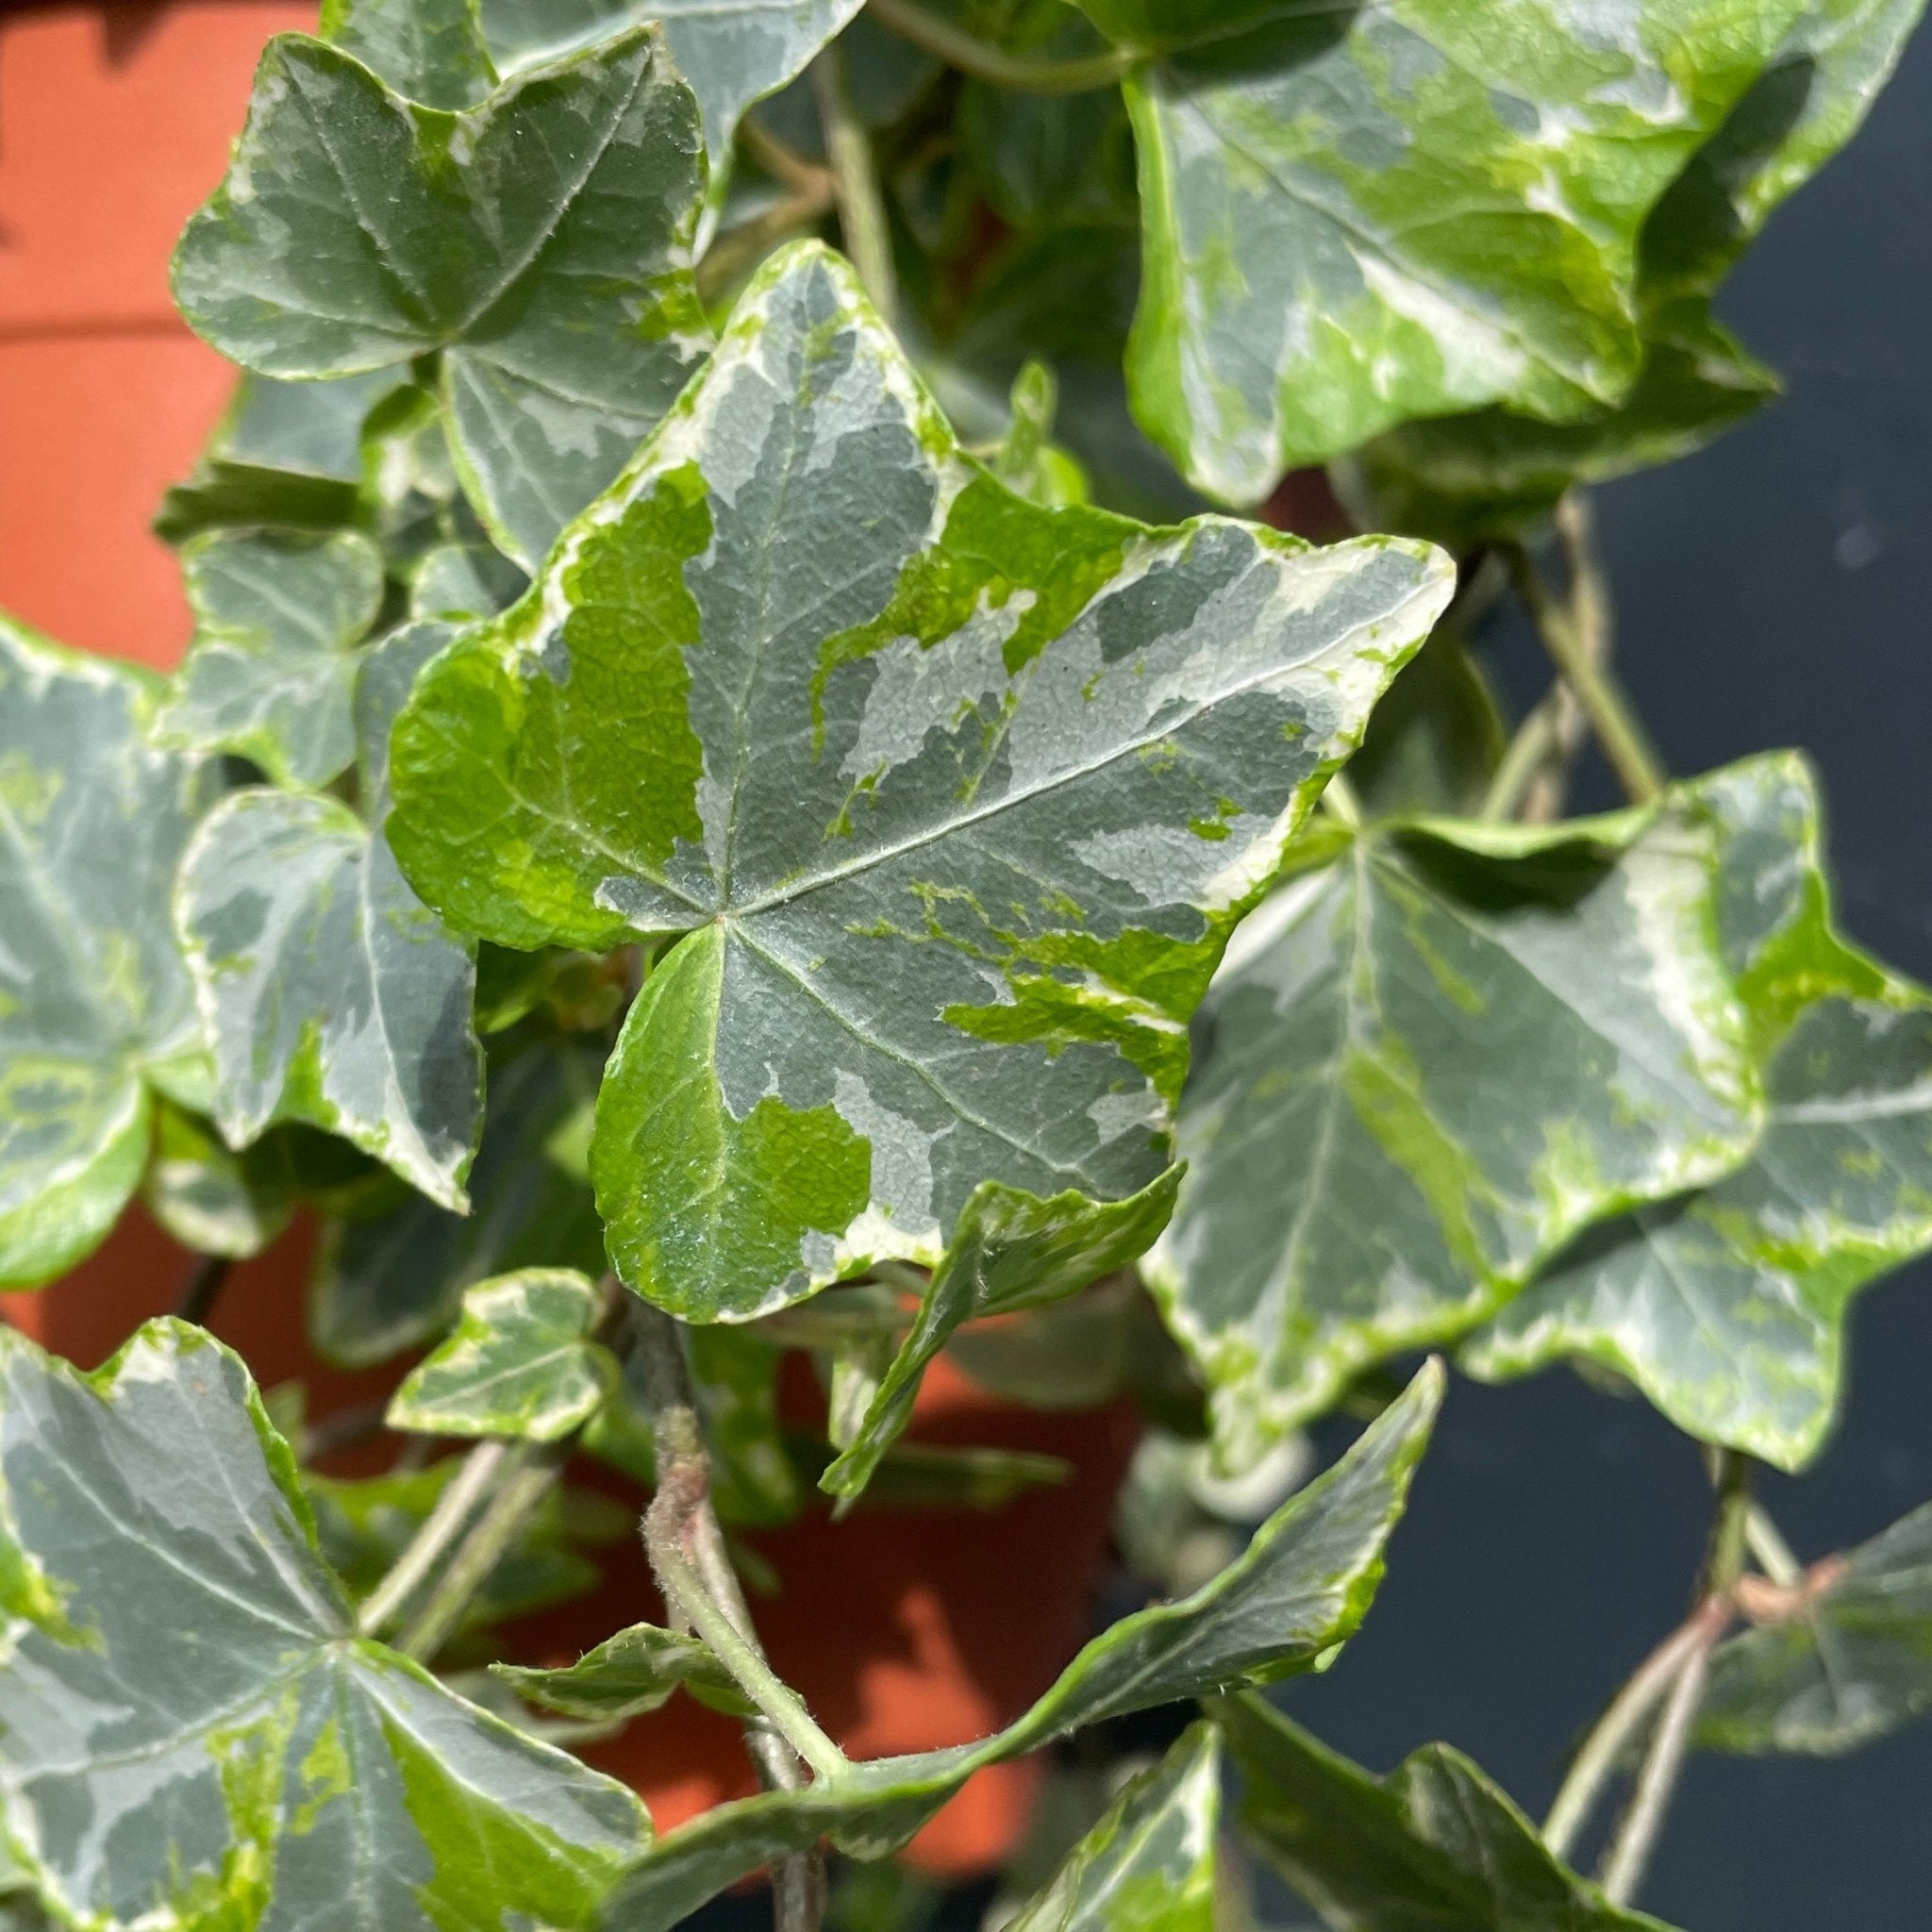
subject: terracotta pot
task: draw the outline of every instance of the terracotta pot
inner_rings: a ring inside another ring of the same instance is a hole
[[[0,11],[0,607],[70,643],[165,667],[178,659],[191,627],[173,556],[147,529],[163,489],[187,472],[227,396],[232,374],[174,315],[166,262],[183,221],[217,180],[241,123],[255,58],[270,32],[311,25],[314,8],[275,0],[176,0],[176,4],[25,7]],[[1086,1636],[1090,1588],[1105,1557],[1108,1507],[1134,1439],[1127,1416],[1043,1417],[995,1402],[942,1370],[930,1378],[916,1423],[922,1437],[1038,1449],[1072,1459],[1079,1479],[988,1516],[860,1514],[837,1527],[820,1511],[758,1542],[785,1580],[784,1593],[758,1610],[774,1657],[848,1749],[864,1756],[937,1747],[980,1735],[1019,1714]],[[189,1258],[136,1211],[92,1260],[41,1294],[0,1296],[0,1313],[73,1359],[97,1363],[138,1324],[173,1304]],[[300,1307],[312,1231],[300,1226],[268,1256],[237,1270],[210,1324],[245,1356],[264,1386],[297,1375],[309,1384],[312,1414],[372,1399],[393,1377],[340,1375],[308,1357]],[[662,1829],[751,1785],[737,1728],[681,1699],[594,1754],[641,1790]],[[1024,1763],[985,1772],[921,1835],[915,1860],[939,1874],[978,1871],[1006,1855],[1023,1824],[1037,1774]],[[533,1661],[564,1661],[625,1623],[659,1613],[639,1552],[623,1550],[604,1595],[525,1622],[517,1636]]]

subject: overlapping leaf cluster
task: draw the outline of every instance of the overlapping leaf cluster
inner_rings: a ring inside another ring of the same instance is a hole
[[[1917,0],[1509,0],[1502,6],[1141,0],[327,0],[317,32],[270,42],[227,176],[182,236],[175,283],[187,320],[245,372],[204,458],[161,508],[197,621],[187,660],[166,683],[0,624],[0,1280],[38,1286],[95,1248],[132,1196],[206,1254],[256,1254],[307,1204],[323,1215],[308,1324],[323,1357],[359,1369],[415,1355],[387,1424],[477,1449],[354,1479],[308,1467],[340,1428],[185,1324],[152,1325],[92,1376],[0,1332],[0,1895],[75,1926],[662,1926],[774,1859],[892,1854],[978,1769],[1138,1709],[1200,1698],[1208,1717],[1096,1811],[1016,1925],[1212,1925],[1223,1750],[1241,1766],[1248,1839],[1337,1926],[1648,1925],[1561,1865],[1502,1791],[1444,1746],[1374,1780],[1242,1690],[1324,1664],[1364,1615],[1442,1390],[1433,1365],[1204,1588],[1115,1623],[1015,1724],[973,1745],[842,1769],[716,1811],[655,1844],[632,1795],[559,1750],[687,1693],[740,1718],[759,1705],[724,1641],[634,1623],[562,1668],[502,1660],[502,1621],[592,1586],[612,1507],[555,1477],[568,1448],[652,1484],[662,1447],[628,1298],[675,1314],[717,1512],[735,1528],[889,1497],[995,1507],[1058,1464],[902,1441],[936,1357],[1051,1407],[1133,1393],[1239,1475],[1420,1347],[1491,1379],[1581,1358],[1629,1381],[1690,1436],[1795,1469],[1818,1451],[1840,1400],[1844,1307],[1874,1275],[1932,1247],[1932,1003],[1834,930],[1815,781],[1797,755],[1759,756],[1589,820],[1519,822],[1498,711],[1450,598],[1576,485],[1684,452],[1750,412],[1776,385],[1711,314],[1724,273],[1774,207],[1852,135],[1917,17]],[[1732,1750],[1841,1750],[1932,1706],[1923,1521],[1917,1517],[1774,1595],[1716,1657],[1698,1742]],[[385,1583],[489,1471],[532,1497],[452,1612]],[[1324,548],[1231,516],[1318,462],[1367,533]],[[827,1384],[824,1426],[799,1429],[778,1394],[794,1346]]]

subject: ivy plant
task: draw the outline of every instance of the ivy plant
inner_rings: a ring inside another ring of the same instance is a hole
[[[667,1930],[762,1872],[781,1931],[924,1925],[930,1890],[876,1876],[982,1769],[1051,1749],[1079,1767],[1008,1874],[1001,1922],[1033,1932],[1248,1925],[1262,1868],[1342,1932],[1657,1926],[1634,1903],[1690,1752],[1842,1754],[1932,1709],[1931,1503],[1857,1547],[1801,1563],[1752,1493],[1755,1469],[1804,1470],[1842,1408],[1850,1298],[1932,1245],[1932,998],[1838,930],[1817,779],[1795,749],[1667,774],[1618,680],[1589,486],[1695,448],[1768,401],[1777,382],[1715,319],[1724,276],[1773,211],[1853,135],[1916,22],[1917,0],[1413,0],[1326,10],[1278,0],[326,1],[316,32],[269,42],[226,175],[180,239],[174,285],[188,324],[239,367],[234,403],[156,525],[178,549],[194,641],[167,679],[0,626],[0,1285],[57,1294],[136,1200],[194,1255],[178,1309],[85,1371],[0,1328],[0,1924],[135,1932]],[[1447,1741],[1377,1777],[1308,1735],[1270,1688],[1328,1665],[1368,1615],[1452,1374],[1497,1381],[1571,1364],[1654,1404],[1711,1472],[1713,1531],[1690,1607],[1583,1736],[1541,1824]],[[900,1757],[857,1757],[765,1655],[757,1606],[788,1584],[759,1531],[866,1507],[974,1510],[998,1569],[1003,1509],[1049,1507],[1065,1462],[925,1434],[937,1373],[1143,1438],[1118,1501],[1113,1613],[1007,1724]],[[318,1365],[386,1374],[382,1403],[324,1407],[327,1378],[262,1388],[224,1341],[225,1273],[315,1222],[306,1334]],[[594,1748],[682,1697],[741,1727],[759,1790],[662,1832]],[[1547,694],[1511,717],[1484,662],[1491,613],[1513,603],[1549,650]],[[608,1615],[575,1657],[533,1655],[518,1618],[575,1596]],[[1593,737],[1625,800],[1568,815],[1570,768]],[[608,1588],[617,1544],[641,1531],[658,1601]],[[1307,1424],[1363,1424],[1317,1474]]]

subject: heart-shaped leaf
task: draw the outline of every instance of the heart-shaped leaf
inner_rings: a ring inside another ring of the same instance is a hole
[[[1587,0],[1518,7],[1508,21],[1441,0],[1393,8],[1274,8],[1255,29],[1149,63],[1127,82],[1139,149],[1146,274],[1128,358],[1137,415],[1202,490],[1236,505],[1259,501],[1285,469],[1332,457],[1401,422],[1501,402],[1531,417],[1570,422],[1623,398],[1639,375],[1642,345],[1634,321],[1638,237],[1651,208],[1763,69],[1798,9],[1796,0],[1641,0],[1609,19]]]
[[[1214,1932],[1216,1922],[1216,1836],[1220,1812],[1220,1768],[1217,1733],[1211,1725],[1197,1724],[1182,1735],[1160,1762],[1127,1784],[1108,1810],[1074,1847],[1044,1888],[1005,1923],[1008,1932],[1126,1932],[1126,1928],[1146,1928],[1146,1932]]]
[[[1932,1247],[1932,998],[1882,974],[1832,934],[1820,857],[1816,797],[1801,759],[1756,759],[1703,783],[1706,799],[1731,822],[1721,896],[1725,951],[1745,994],[1766,1065],[1767,1119],[1746,1162],[1708,1187],[1620,1218],[1584,1235],[1465,1349],[1472,1373],[1507,1379],[1574,1353],[1630,1377],[1680,1428],[1790,1469],[1804,1465],[1821,1445],[1838,1405],[1845,1307],[1854,1291],[1883,1271]]]
[[[232,1144],[246,1144],[275,1120],[302,1120],[339,1134],[391,1168],[440,1205],[459,1210],[481,1119],[481,1055],[470,1023],[475,950],[454,941],[400,874],[384,836],[332,797],[254,789],[231,795],[202,824],[183,859],[175,911],[216,1060],[215,1116]],[[378,825],[387,804],[388,724],[418,667],[447,640],[441,626],[416,625],[393,634],[365,658],[358,677],[358,722],[365,805]]]
[[[808,1849],[825,1835],[851,1857],[878,1857],[896,1850],[979,1767],[1022,1755],[1064,1733],[1112,1717],[1243,1683],[1268,1683],[1310,1669],[1357,1629],[1380,1580],[1383,1546],[1403,1510],[1408,1484],[1440,1407],[1444,1379],[1440,1363],[1430,1363],[1327,1474],[1292,1496],[1259,1528],[1245,1554],[1190,1598],[1130,1614],[1088,1644],[1034,1707],[1009,1728],[977,1744],[854,1765],[836,1779],[725,1805],[671,1834],[641,1857],[613,1893],[599,1923],[606,1932],[665,1932],[714,1894],[774,1858]]]
[[[560,525],[608,483],[675,395],[708,339],[690,268],[704,174],[693,102],[649,29],[638,29],[563,64],[519,76],[475,108],[454,113],[406,100],[348,54],[301,36],[278,36],[261,58],[247,123],[224,186],[188,225],[175,258],[175,295],[192,325],[230,358],[267,375],[315,379],[394,367],[440,351],[452,442],[465,488],[498,545],[527,569],[541,557]]]
[[[1693,797],[1657,810],[1532,831],[1442,820],[1311,834],[1302,874],[1242,929],[1202,1013],[1206,1041],[1182,1109],[1181,1146],[1190,1165],[1175,1215],[1147,1272],[1170,1324],[1208,1379],[1218,1446],[1241,1468],[1333,1399],[1357,1373],[1393,1353],[1463,1334],[1506,1301],[1582,1225],[1723,1174],[1748,1152],[1762,1114],[1745,1010],[1717,943],[1720,834]]]
[[[320,787],[341,774],[356,757],[353,698],[358,660],[354,651],[375,619],[384,585],[381,554],[366,537],[348,531],[326,534],[264,529],[207,532],[183,546],[182,566],[198,627],[172,697],[156,721],[157,741],[175,748],[236,753],[250,759],[279,785]]]
[[[495,88],[498,76],[484,41],[475,0],[324,0],[318,29],[319,38],[354,56],[398,92],[427,107],[455,110],[475,106]]]
[[[510,1932],[517,1924],[585,1925],[611,1874],[648,1830],[631,1792],[457,1699],[413,1664],[358,1636],[341,1586],[321,1560],[287,1446],[274,1434],[240,1360],[198,1331],[166,1321],[146,1326],[110,1365],[90,1377],[0,1328],[0,1565],[8,1578],[11,1652],[0,1680],[0,1807],[13,1852],[58,1923],[99,1926],[328,1925],[345,1932]]]
[[[1378,1780],[1325,1747],[1254,1696],[1219,1699],[1212,1709],[1246,1785],[1240,1819],[1261,1854],[1333,1924],[1359,1932],[1497,1932],[1498,1927],[1562,1927],[1564,1932],[1669,1932],[1653,1918],[1618,1907],[1551,1855],[1527,1819],[1475,1764],[1443,1743],[1415,1750],[1387,1779]]]
[[[21,626],[0,619],[0,1283],[30,1286],[58,1274],[99,1243],[138,1185],[147,1155],[153,1087],[196,1104],[206,1084],[200,1024],[166,911],[175,871],[193,825],[217,792],[220,775],[208,760],[154,749],[147,736],[157,695],[152,679],[128,668],[66,652]]]
[[[1443,606],[1447,562],[1428,550],[1374,539],[1323,552],[1219,519],[1158,532],[1090,509],[1047,510],[1012,495],[964,458],[841,262],[810,244],[776,258],[744,295],[717,355],[615,490],[569,532],[528,598],[437,660],[396,726],[393,840],[420,891],[456,924],[508,945],[611,945],[638,934],[679,934],[631,1009],[601,1094],[591,1167],[615,1263],[633,1289],[693,1318],[746,1317],[796,1300],[884,1254],[936,1262],[973,1190],[987,1179],[1030,1192],[1124,1199],[1166,1165],[1165,1112],[1185,1066],[1185,1023],[1224,941],[1390,677]]]
[[[1932,1710],[1932,1505],[1924,1505],[1842,1557],[1819,1566],[1785,1612],[1721,1645],[1714,1654],[1693,1740],[1702,1749],[1752,1754],[1774,1752],[1837,1755],[1857,1748]]]
[[[730,1676],[701,1640],[641,1623],[622,1630],[567,1668],[537,1669],[497,1663],[491,1670],[526,1701],[567,1716],[591,1721],[621,1721],[659,1708],[681,1685],[713,1705],[741,1715],[754,1714]]]

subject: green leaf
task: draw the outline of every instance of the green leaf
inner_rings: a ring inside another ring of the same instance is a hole
[[[354,651],[375,619],[384,585],[381,555],[367,538],[350,531],[325,534],[270,529],[206,532],[185,544],[181,562],[198,626],[172,696],[156,720],[156,741],[178,749],[234,752],[250,759],[279,786],[320,787],[341,774],[356,756],[353,700],[358,663]]]
[[[456,924],[505,944],[611,946],[634,935],[678,934],[631,1008],[600,1097],[591,1168],[615,1264],[640,1293],[700,1321],[766,1313],[889,1254],[935,1263],[976,1185],[1124,1199],[1166,1166],[1165,1112],[1185,1067],[1185,1022],[1232,926],[1449,590],[1444,558],[1376,539],[1322,552],[1223,520],[1153,532],[1087,508],[1050,511],[1015,497],[965,459],[838,258],[808,244],[775,258],[743,297],[717,355],[614,491],[569,532],[530,594],[495,626],[469,634],[430,668],[397,726],[394,841],[419,889]]]
[[[1213,1726],[1200,1723],[1182,1736],[1158,1764],[1128,1784],[1107,1813],[1077,1844],[1046,1886],[1005,1924],[1008,1932],[1214,1932],[1216,1845],[1220,1801],[1218,1738]]]
[[[1421,815],[1469,816],[1476,815],[1507,746],[1502,710],[1486,675],[1456,627],[1441,625],[1403,671],[1374,713],[1362,745],[1349,765],[1348,779],[1364,809],[1377,818]]]
[[[649,1829],[631,1792],[456,1699],[412,1663],[356,1635],[346,1598],[320,1557],[287,1446],[273,1433],[240,1360],[196,1329],[151,1323],[107,1369],[85,1376],[9,1331],[0,1331],[0,1563],[11,1622],[8,1668],[0,1674],[0,1801],[14,1851],[61,1924],[168,1928],[324,1924],[345,1932],[510,1932],[517,1924],[586,1925],[609,1875]]]
[[[658,1709],[683,1685],[715,1707],[741,1715],[755,1714],[728,1674],[700,1639],[640,1623],[618,1632],[568,1667],[543,1670],[494,1663],[491,1672],[528,1702],[563,1715],[589,1720],[622,1721]]]
[[[143,1201],[159,1224],[186,1247],[199,1253],[242,1259],[261,1252],[284,1230],[291,1217],[299,1194],[289,1146],[283,1134],[271,1133],[241,1152],[229,1149],[210,1122],[163,1100],[156,1112],[153,1153],[143,1183]]]
[[[565,1269],[530,1269],[496,1277],[466,1291],[457,1330],[410,1373],[391,1399],[387,1418],[390,1427],[433,1435],[521,1437],[541,1441],[558,1441],[583,1424],[600,1406],[617,1375],[617,1364],[609,1352],[590,1339],[602,1314],[602,1296],[590,1277]]]
[[[1620,1908],[1553,1857],[1519,1808],[1471,1761],[1446,1744],[1424,1744],[1381,1781],[1326,1748],[1257,1697],[1218,1699],[1213,1712],[1246,1784],[1240,1820],[1257,1849],[1331,1924],[1358,1932],[1495,1932],[1504,1927],[1572,1932],[1666,1932],[1654,1918]]]
[[[232,1144],[244,1144],[275,1120],[301,1120],[343,1136],[446,1208],[467,1208],[463,1183],[480,1129],[482,1059],[470,1022],[475,949],[454,941],[400,874],[386,839],[333,798],[257,789],[232,794],[201,825],[183,860],[175,913],[216,1060],[215,1117]],[[358,721],[365,805],[378,824],[388,799],[388,722],[421,663],[442,645],[446,631],[420,625],[393,634],[364,658],[358,680]]]
[[[349,53],[404,96],[433,108],[454,110],[474,107],[492,91],[498,80],[482,35],[475,0],[324,0],[318,32],[321,39]]]
[[[608,1932],[665,1932],[706,1900],[774,1857],[809,1848],[825,1835],[851,1857],[877,1857],[895,1850],[977,1769],[1022,1754],[1079,1726],[1243,1682],[1262,1684],[1317,1667],[1357,1629],[1380,1579],[1383,1544],[1402,1512],[1409,1478],[1426,1442],[1444,1386],[1441,1364],[1432,1362],[1328,1473],[1294,1495],[1260,1527],[1245,1554],[1193,1595],[1127,1616],[1087,1645],[1041,1699],[1013,1725],[978,1744],[855,1765],[838,1779],[722,1806],[659,1841],[636,1863],[609,1899],[600,1924]]]
[[[455,1319],[464,1290],[488,1276],[528,1267],[571,1267],[593,1274],[605,1267],[601,1224],[596,1216],[585,1161],[602,1054],[595,1047],[572,1041],[512,1037],[491,1045],[483,1135],[467,1182],[472,1210],[460,1216],[416,1193],[381,1217],[338,1224],[324,1238],[312,1292],[310,1326],[316,1346],[326,1358],[349,1366],[368,1366],[441,1335]]]
[[[655,32],[638,29],[565,64],[523,75],[475,108],[457,114],[405,100],[347,54],[298,35],[278,36],[263,56],[246,125],[225,182],[190,224],[175,257],[175,296],[192,325],[230,358],[267,375],[315,379],[391,368],[440,351],[451,441],[466,491],[500,549],[530,568],[566,521],[607,485],[674,397],[707,340],[690,264],[705,175],[691,95],[667,65]]]
[[[1720,1645],[1714,1656],[1693,1739],[1699,1748],[1746,1754],[1777,1752],[1834,1756],[1858,1748],[1932,1709],[1932,1504],[1911,1512],[1878,1536],[1813,1573],[1821,1583],[1804,1588],[1790,1615],[1761,1624]]]
[[[1853,1293],[1874,1276],[1932,1246],[1932,998],[1883,974],[1830,931],[1813,782],[1802,760],[1789,754],[1749,761],[1702,783],[1709,806],[1730,822],[1723,892],[1726,951],[1749,1003],[1766,1068],[1767,1118],[1746,1162],[1705,1190],[1641,1209],[1583,1236],[1466,1348],[1467,1367],[1480,1376],[1506,1380],[1569,1355],[1586,1356],[1628,1377],[1681,1429],[1793,1470],[1813,1457],[1829,1428],[1840,1387],[1844,1311]]]
[[[516,600],[527,584],[524,573],[490,546],[478,543],[451,542],[436,546],[424,556],[411,585],[411,615],[418,621],[466,622],[493,617]]]
[[[168,923],[168,896],[181,850],[220,784],[210,761],[154,749],[145,736],[156,706],[154,682],[130,668],[64,651],[24,627],[0,618],[0,1284],[31,1286],[61,1273],[101,1241],[139,1183],[148,1145],[154,1087],[192,1103],[203,1044],[192,988]]]
[[[880,1457],[909,1422],[925,1369],[963,1322],[1060,1300],[1142,1255],[1171,1216],[1180,1173],[1172,1169],[1126,1201],[1096,1206],[1076,1193],[1042,1200],[987,1182],[970,1197],[952,1244],[922,1301],[918,1314],[872,1396],[857,1430],[820,1480],[820,1488],[847,1501],[862,1491]]]
[[[1181,1146],[1190,1167],[1174,1217],[1147,1272],[1169,1323],[1208,1379],[1218,1449],[1241,1468],[1333,1399],[1359,1371],[1393,1354],[1463,1334],[1504,1304],[1581,1226],[1724,1174],[1749,1151],[1762,1110],[1744,1009],[1717,944],[1720,838],[1692,798],[1659,809],[1539,830],[1424,820],[1310,841],[1309,860],[1341,844],[1333,862],[1297,877],[1241,933],[1202,1014],[1205,1045],[1182,1111]]]
[[[646,19],[659,23],[672,60],[694,92],[701,110],[705,142],[714,175],[722,175],[729,164],[732,136],[746,108],[791,80],[857,14],[862,0],[748,0],[722,8],[711,0],[480,0],[485,33],[502,66],[508,72],[597,42]]]
[[[1140,68],[1126,84],[1139,149],[1146,275],[1128,358],[1136,414],[1200,488],[1223,502],[1257,502],[1286,469],[1337,456],[1400,422],[1501,403],[1531,417],[1572,422],[1622,399],[1638,377],[1642,347],[1635,318],[1639,234],[1651,208],[1761,71],[1797,10],[1796,0],[1640,0],[1609,19],[1586,0],[1522,0],[1499,9],[1426,1],[1334,12],[1278,8],[1263,25]]]

